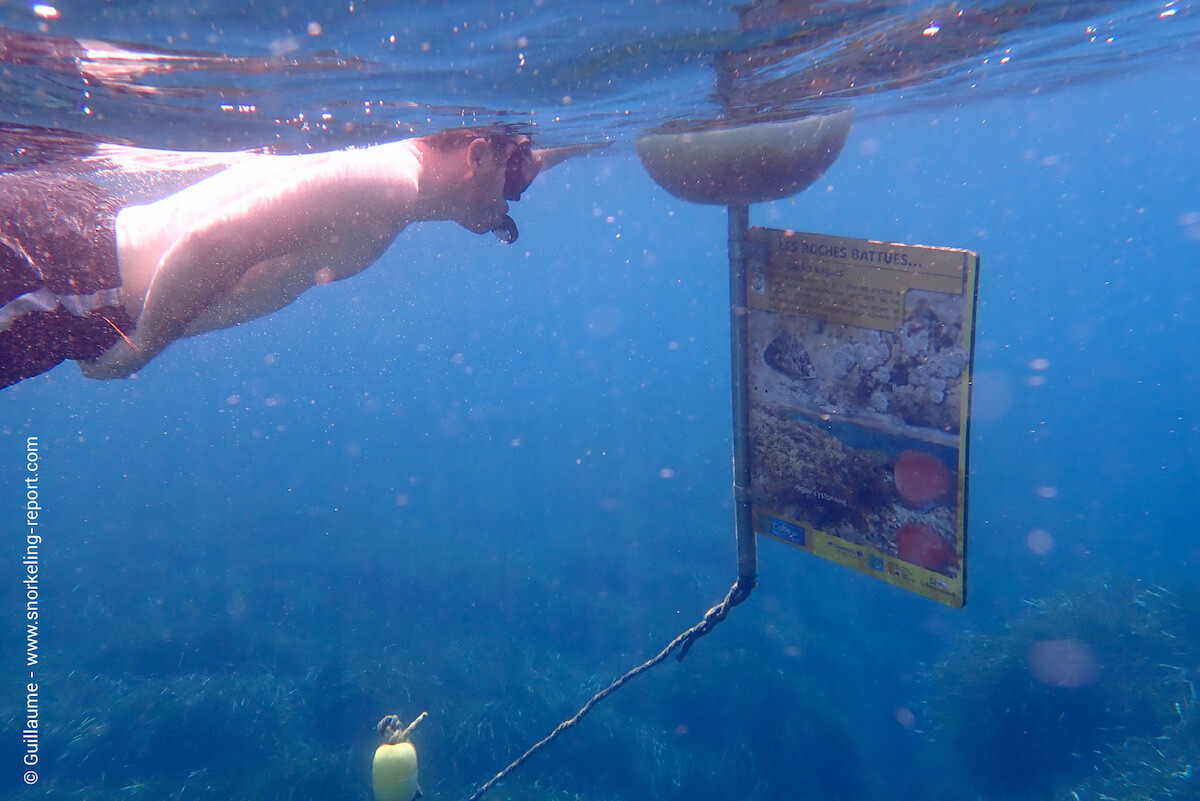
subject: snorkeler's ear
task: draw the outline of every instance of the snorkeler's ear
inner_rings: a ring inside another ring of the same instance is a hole
[[[473,174],[479,174],[485,167],[487,160],[491,158],[491,145],[486,139],[480,138],[475,138],[468,145],[466,151],[468,164],[470,169]]]

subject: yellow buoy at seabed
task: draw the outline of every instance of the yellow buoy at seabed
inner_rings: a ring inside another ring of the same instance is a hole
[[[379,746],[375,753],[372,772],[374,792],[376,801],[413,801],[419,791],[417,758],[414,746],[408,741],[393,744],[385,743]]]

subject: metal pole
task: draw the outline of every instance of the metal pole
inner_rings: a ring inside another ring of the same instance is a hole
[[[738,586],[744,599],[755,586],[757,579],[757,550],[750,503],[750,475],[749,406],[747,376],[748,331],[747,327],[746,264],[746,241],[749,224],[748,206],[744,204],[728,205],[728,245],[730,280],[730,314],[733,417],[735,528],[737,546]]]

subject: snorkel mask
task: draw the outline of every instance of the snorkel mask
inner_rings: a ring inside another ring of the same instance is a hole
[[[554,148],[534,150],[531,139],[527,136],[515,136],[510,140],[516,146],[509,156],[505,166],[503,193],[505,201],[514,202],[519,201],[523,193],[540,173],[571,157],[584,155],[606,147],[609,143],[568,145]],[[510,216],[506,215],[492,231],[502,243],[511,244],[517,240],[519,233],[516,225]]]
[[[505,200],[512,202],[519,201],[523,193],[529,186],[540,171],[539,161],[533,150],[531,140],[527,137],[521,137],[517,142],[515,147],[506,164],[505,180],[503,190]]]
[[[540,164],[532,148],[532,141],[527,137],[520,137],[506,163],[503,195],[505,200],[511,202],[519,201],[523,193],[529,186],[540,170]],[[506,215],[492,231],[503,244],[511,244],[517,240],[519,232],[511,216]]]

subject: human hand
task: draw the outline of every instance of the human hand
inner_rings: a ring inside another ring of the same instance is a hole
[[[153,354],[149,354],[146,350],[138,348],[132,340],[120,339],[107,350],[94,360],[81,360],[77,362],[84,376],[93,379],[107,379],[128,378],[150,360]]]

